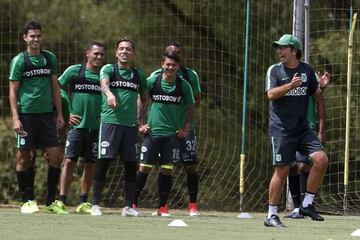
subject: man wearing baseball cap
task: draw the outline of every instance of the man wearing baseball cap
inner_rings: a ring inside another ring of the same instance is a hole
[[[295,152],[297,151],[309,157],[313,163],[309,176],[307,184],[307,191],[300,208],[300,213],[316,221],[322,221],[325,219],[319,215],[313,206],[313,200],[316,192],[322,181],[328,165],[328,159],[319,140],[314,131],[310,129],[307,115],[309,96],[314,96],[316,102],[320,102],[322,97],[322,92],[312,67],[308,64],[300,61],[301,55],[301,45],[298,38],[289,34],[285,34],[278,41],[274,41],[272,45],[277,51],[280,62],[269,67],[266,74],[265,91],[267,97],[269,101],[269,134],[272,153],[272,159],[275,170],[269,185],[269,207],[268,216],[265,218],[264,225],[268,227],[285,227],[278,217],[277,207],[279,203],[284,184],[289,173],[290,165],[293,165],[296,160]]]

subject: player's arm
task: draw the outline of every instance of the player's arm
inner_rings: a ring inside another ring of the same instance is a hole
[[[62,128],[64,126],[64,122],[62,108],[60,91],[60,87],[58,82],[58,78],[56,75],[52,75],[51,77],[52,89],[54,99],[54,103],[57,111],[56,124],[58,129]]]
[[[188,105],[186,111],[186,115],[187,115],[185,123],[183,128],[182,128],[177,131],[177,136],[180,138],[184,138],[188,135],[188,131],[190,130],[194,113],[195,111],[195,104],[190,104],[192,105]]]
[[[195,105],[196,108],[198,108],[200,104],[201,99],[201,95],[199,91],[198,93],[194,95]]]
[[[14,129],[16,133],[20,133],[24,130],[23,129],[21,122],[19,118],[17,102],[18,91],[20,84],[20,82],[18,81],[11,81],[10,79],[9,84],[9,99],[12,117],[13,125],[13,129]]]
[[[267,96],[270,101],[272,101],[280,98],[286,95],[289,91],[302,85],[302,82],[300,76],[298,76],[298,73],[295,73],[291,81],[291,82],[282,85],[277,87],[272,88],[267,91]]]
[[[118,103],[116,98],[112,92],[111,93],[110,86],[110,82],[108,78],[102,78],[100,81],[101,90],[103,94],[107,97],[107,102],[109,107],[112,108],[116,108],[118,105]]]
[[[321,95],[318,95],[318,99],[315,98],[317,111],[319,122],[318,137],[321,143],[324,144],[326,140],[326,133],[325,135],[326,128],[325,123],[326,125],[326,116],[325,99],[323,94],[325,90],[326,87],[330,84],[331,80],[330,75],[328,72],[324,72],[323,76],[319,73],[318,72],[318,77],[319,87],[321,91]]]
[[[326,115],[325,104],[325,100],[323,94],[320,94],[317,99],[315,96],[315,98],[317,111],[319,122],[319,124],[318,137],[321,143],[324,144],[326,140],[325,136],[325,131]]]
[[[184,89],[185,94],[186,112],[186,120],[183,128],[179,129],[177,133],[177,136],[180,138],[184,138],[188,135],[188,131],[190,130],[192,124],[192,120],[194,115],[195,109],[195,101],[194,99],[192,90],[189,84],[184,80],[183,82],[184,86],[186,84],[189,86],[185,87],[188,89]]]
[[[138,128],[140,133],[145,134],[146,134],[149,132],[149,128],[147,124],[146,123],[146,118],[148,110],[148,106],[150,105],[150,100],[148,96],[148,91],[144,91],[146,92],[140,93],[138,99],[138,120],[139,124]]]

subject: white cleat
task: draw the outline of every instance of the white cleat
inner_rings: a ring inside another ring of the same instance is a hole
[[[144,215],[141,212],[134,208],[130,207],[127,206],[122,209],[122,216],[125,217],[139,217]]]
[[[93,205],[91,209],[91,216],[101,216],[102,214],[101,210],[99,206],[100,205]]]

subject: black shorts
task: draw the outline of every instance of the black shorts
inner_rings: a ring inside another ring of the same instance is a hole
[[[42,149],[47,148],[54,147],[59,145],[59,138],[55,121],[55,117],[53,112],[48,113],[19,113],[19,117],[24,129],[27,133],[27,137],[22,137],[17,134],[17,148],[24,149]]]
[[[180,140],[176,135],[164,136],[152,136],[149,134],[144,137],[143,144],[141,148],[140,159],[140,164],[159,165],[172,165],[176,162],[180,162],[180,154],[181,144]]]
[[[105,123],[101,123],[99,135],[98,156],[99,159],[114,159],[120,156],[121,161],[137,161],[137,158],[136,158],[139,147],[137,136],[138,132],[136,127],[131,127],[115,124]]]
[[[320,142],[318,138],[315,134],[313,130],[307,129],[300,134],[296,136],[282,136],[270,137],[270,143],[272,151],[273,161],[273,165],[294,165],[294,162],[296,162],[296,153],[297,151],[302,155],[309,157],[312,153],[319,151],[323,151],[323,147]]]
[[[185,165],[194,165],[198,164],[196,155],[197,153],[197,141],[196,136],[194,130],[192,130],[188,132],[188,136],[184,139],[181,139],[182,146],[181,149],[181,158],[179,162],[184,164]]]
[[[85,162],[95,162],[97,158],[97,151],[99,130],[81,128],[79,129],[71,129],[68,133],[65,149],[65,158],[70,159],[75,162],[77,162],[78,158],[83,157]]]

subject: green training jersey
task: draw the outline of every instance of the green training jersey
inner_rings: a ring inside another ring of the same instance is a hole
[[[199,93],[201,93],[201,90],[200,83],[198,75],[193,69],[184,67],[178,68],[177,75],[181,77],[189,83],[192,89],[192,90],[194,97]],[[159,68],[151,73],[150,76],[150,77],[155,76],[157,76],[162,72],[162,68]],[[191,129],[189,130],[194,130],[195,128],[195,120],[193,117]]]
[[[186,112],[188,107],[194,104],[194,96],[190,84],[179,76],[174,83],[169,83],[158,76],[150,76],[147,81],[148,90],[152,101],[148,115],[148,124],[152,135],[158,135],[162,136],[173,135],[180,129],[184,127],[187,116]]]
[[[39,55],[34,55],[28,54],[28,62],[25,61],[25,55],[23,51],[13,58],[10,67],[9,81],[18,81],[20,85],[19,86],[17,100],[19,113],[45,113],[52,112],[53,110],[51,102],[52,94],[51,76],[57,75],[58,71],[57,64],[57,59],[54,54],[43,49]]]
[[[110,89],[116,98],[119,105],[114,109],[109,107],[107,102],[107,98],[103,93],[102,101],[101,122],[106,123],[116,124],[133,127],[137,125],[137,102],[138,94],[143,94],[147,89],[147,84],[145,74],[140,70],[136,68],[125,69],[115,64],[117,72],[114,72],[114,64],[107,64],[101,68],[100,75],[100,79],[109,79],[110,85]]]
[[[77,125],[72,128],[78,128],[99,129],[100,121],[100,116],[102,100],[100,85],[100,78],[99,72],[95,72],[89,69],[85,69],[85,65],[77,64],[68,67],[60,77],[59,82],[62,87],[69,87],[71,92],[70,99],[70,110],[72,114],[76,115],[81,116],[81,122]]]

